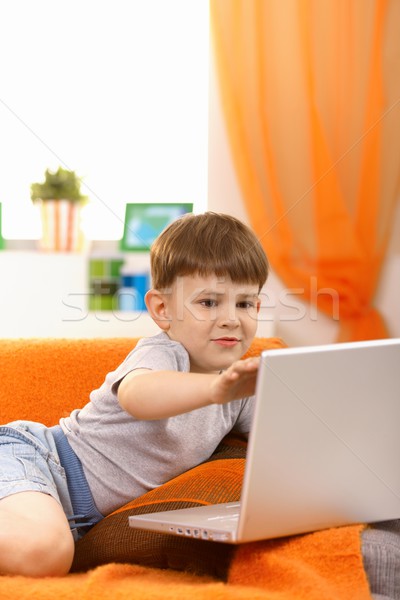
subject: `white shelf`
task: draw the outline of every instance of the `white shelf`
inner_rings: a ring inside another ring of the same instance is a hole
[[[0,256],[0,273],[1,283],[0,306],[0,338],[43,337],[69,338],[84,337],[136,337],[154,333],[159,330],[146,312],[89,312],[87,308],[88,302],[88,255],[75,253],[52,253],[21,251],[1,251]]]

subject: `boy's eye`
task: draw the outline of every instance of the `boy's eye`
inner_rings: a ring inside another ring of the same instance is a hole
[[[201,300],[200,303],[201,305],[207,308],[213,308],[217,306],[217,301],[212,299],[203,299],[205,300]]]
[[[252,308],[254,307],[254,303],[250,301],[243,301],[238,303],[237,302],[237,307],[243,309],[247,309]]]

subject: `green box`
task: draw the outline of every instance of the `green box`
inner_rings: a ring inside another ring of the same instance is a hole
[[[94,278],[100,278],[104,276],[105,274],[105,261],[103,260],[94,259],[90,259],[89,264],[89,277],[91,281]]]
[[[88,302],[90,311],[109,311],[118,309],[118,290],[120,286],[120,270],[124,262],[124,258],[90,258],[88,271],[89,277],[88,285],[89,293],[89,300]]]
[[[122,259],[113,259],[107,262],[109,262],[108,268],[109,272],[109,277],[118,278],[120,277],[120,270],[123,264],[124,264],[124,260]]]
[[[114,296],[102,295],[89,295],[89,311],[110,311],[118,309],[118,302]]]

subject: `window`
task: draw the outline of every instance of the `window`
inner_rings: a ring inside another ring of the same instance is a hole
[[[122,235],[125,204],[132,202],[193,202],[195,213],[206,209],[207,183],[209,25],[208,2],[204,0],[59,0],[6,0],[0,4],[0,53],[3,58],[0,67],[0,158],[1,164],[0,201],[3,205],[3,235],[10,239],[34,239],[40,236],[39,213],[30,200],[30,183],[42,180],[46,168],[56,169],[60,165],[76,171],[83,179],[83,192],[89,195],[91,201],[84,210],[84,228],[88,239],[119,239]]]

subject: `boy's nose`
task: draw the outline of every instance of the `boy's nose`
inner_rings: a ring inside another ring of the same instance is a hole
[[[220,315],[218,326],[228,329],[233,329],[239,326],[240,322],[235,313],[231,314],[228,313]]]

